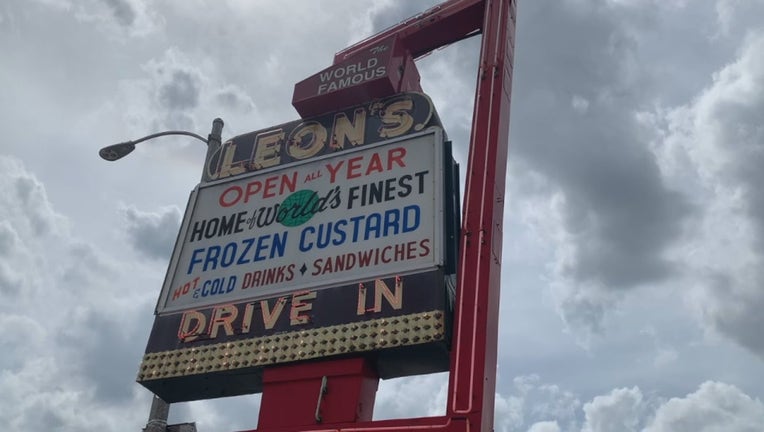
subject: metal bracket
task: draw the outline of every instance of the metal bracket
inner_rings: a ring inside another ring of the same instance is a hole
[[[328,380],[326,375],[322,377],[321,386],[319,392],[315,414],[315,419],[317,423],[321,423],[322,419],[320,413],[320,409],[323,396],[328,392],[327,385]]]

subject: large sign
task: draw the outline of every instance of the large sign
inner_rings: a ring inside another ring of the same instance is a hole
[[[376,277],[433,269],[443,264],[443,141],[440,129],[434,128],[425,132],[310,160],[302,164],[267,170],[221,182],[200,185],[192,195],[157,309],[159,314],[249,299],[265,297],[307,288],[319,288]]]
[[[206,161],[206,180],[192,192],[156,309],[156,316],[137,380],[166,401],[175,402],[249,393],[260,391],[263,367],[348,354],[368,356],[381,377],[388,378],[447,370],[458,226],[458,170],[429,99],[420,93],[405,93],[318,117],[301,120],[235,137],[217,150]]]

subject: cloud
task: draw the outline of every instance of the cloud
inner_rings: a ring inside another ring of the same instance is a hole
[[[720,36],[730,37],[737,36],[749,29],[758,27],[762,23],[756,18],[764,12],[764,4],[760,1],[732,0],[716,0],[715,5]]]
[[[585,415],[585,422],[581,432],[607,432],[611,431],[630,432],[640,431],[642,422],[645,416],[645,407],[642,394],[638,387],[630,388],[613,389],[609,394],[595,397],[591,402],[586,403],[583,407]]]
[[[545,421],[541,422],[538,422],[532,425],[528,430],[528,432],[561,432],[560,428],[556,421]]]
[[[557,247],[553,281],[556,302],[563,318],[569,326],[589,332],[602,332],[607,309],[627,292],[642,286],[666,281],[676,274],[672,261],[667,258],[667,251],[681,238],[684,220],[695,211],[687,199],[664,182],[659,165],[649,145],[655,134],[639,123],[636,109],[650,103],[641,89],[652,87],[651,74],[635,33],[655,25],[645,6],[632,5],[628,8],[642,8],[631,22],[623,23],[622,5],[587,3],[573,9],[571,4],[558,7],[543,1],[525,6],[519,26],[542,17],[557,30],[551,33],[542,27],[525,29],[525,39],[534,41],[534,48],[526,50],[519,39],[516,56],[516,79],[525,84],[515,88],[514,103],[525,109],[513,111],[512,126],[514,155],[522,160],[522,166],[547,180],[547,205],[552,212],[547,219]]]
[[[448,375],[441,373],[386,380],[380,382],[379,389],[376,399],[374,410],[374,420],[393,418],[406,418],[436,416],[445,414],[446,401],[448,382]]]
[[[122,313],[133,313],[140,302],[133,299],[123,303],[125,291],[117,268],[95,247],[73,236],[69,220],[55,211],[43,184],[19,160],[0,155],[0,291],[4,300],[0,305],[0,327],[6,329],[0,339],[5,354],[0,357],[0,421],[7,430],[59,430],[64,431],[114,429],[115,422],[134,423],[126,413],[119,414],[106,407],[102,410],[95,408],[111,395],[118,395],[125,409],[144,402],[132,382],[140,351],[135,338],[117,338],[119,332],[133,332],[142,327],[123,320]],[[94,415],[80,415],[85,406],[93,407]],[[126,373],[130,376],[127,380],[115,382]],[[126,368],[131,356],[135,366]],[[100,320],[91,319],[98,315]]]
[[[219,66],[207,58],[173,47],[168,49],[160,56],[152,58],[142,65],[142,77],[122,80],[115,100],[120,100],[119,107],[110,102],[105,105],[106,112],[121,116],[136,134],[144,134],[148,131],[171,130],[182,130],[194,132],[206,137],[204,132],[214,117],[223,117],[227,124],[226,135],[237,132],[229,129],[231,125],[237,125],[244,118],[251,119],[258,116],[257,106],[245,90],[236,85],[226,82],[225,73]],[[193,140],[183,139],[184,144]],[[170,141],[174,138],[163,138]]]
[[[145,0],[37,0],[37,2],[61,11],[69,12],[79,21],[90,24],[95,24],[103,34],[109,37],[124,40],[133,37],[145,37],[154,31],[160,23],[150,7]]]
[[[130,243],[137,250],[149,258],[163,260],[168,260],[175,242],[180,225],[181,215],[180,210],[176,207],[165,207],[156,212],[143,212],[132,206],[128,206],[121,209],[125,222],[124,229]]]
[[[35,254],[35,250],[62,235],[67,235],[69,228],[62,216],[53,211],[48,201],[47,194],[42,184],[16,159],[0,155],[0,259],[0,293],[11,298],[34,296],[39,285],[39,268],[46,265]]]
[[[577,424],[576,416],[581,404],[576,395],[555,385],[542,382],[538,375],[524,375],[515,377],[512,381],[512,387],[503,391],[497,392],[495,398],[495,427],[497,431],[508,432],[520,430],[526,425],[530,425],[532,430],[544,431],[549,430],[554,431],[548,423],[554,423],[560,431],[560,424],[564,430]]]
[[[171,71],[165,78],[163,83],[159,85],[158,100],[160,105],[163,109],[170,110],[177,110],[192,109],[199,105],[199,94],[200,78],[191,70],[176,70]]]
[[[658,408],[652,421],[643,431],[648,432],[713,432],[717,431],[734,432],[756,432],[761,430],[764,425],[764,405],[759,399],[753,399],[734,386],[717,382],[709,381],[702,384],[697,391],[688,395],[684,398],[672,398]]]
[[[714,74],[712,83],[691,103],[669,110],[665,115],[665,137],[656,149],[660,155],[664,170],[678,184],[692,182],[692,187],[685,186],[695,201],[708,203],[695,219],[687,243],[677,250],[676,255],[686,266],[685,283],[696,288],[687,293],[687,297],[703,322],[710,328],[731,338],[764,358],[764,341],[756,331],[764,326],[764,316],[759,312],[764,306],[764,292],[760,288],[764,282],[764,205],[764,175],[760,168],[764,163],[764,129],[761,125],[761,114],[764,110],[764,62],[760,55],[764,47],[764,31],[750,33],[745,39],[736,59]]]
[[[551,386],[547,384],[541,384],[537,376],[515,377],[519,406],[525,406],[520,412],[537,412],[534,419],[523,418],[523,414],[507,419],[501,409],[501,398],[497,397],[497,414],[496,429],[502,431],[514,431],[525,430],[524,425],[530,424],[528,432],[631,432],[713,432],[717,431],[732,432],[749,432],[760,431],[764,425],[764,403],[749,396],[733,385],[712,381],[703,382],[697,390],[683,397],[675,397],[667,400],[656,395],[644,395],[638,387],[613,389],[606,394],[594,397],[582,406],[583,418],[580,418],[579,403],[573,403],[570,410],[547,409],[568,398],[559,399],[559,395],[566,392],[543,390],[528,398],[531,392]],[[538,419],[546,413],[546,420]]]

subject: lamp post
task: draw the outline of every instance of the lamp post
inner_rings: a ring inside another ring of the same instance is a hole
[[[222,119],[216,118],[213,122],[212,128],[210,133],[206,139],[199,135],[191,132],[173,130],[160,132],[148,135],[139,139],[122,142],[105,147],[99,150],[100,157],[108,161],[115,161],[122,158],[134,150],[136,144],[156,138],[171,135],[183,135],[193,137],[207,144],[206,162],[214,152],[218,150],[222,144],[222,130],[224,123]],[[170,430],[180,430],[176,427],[166,425],[169,412],[169,404],[159,397],[154,394],[149,416],[144,432],[167,432]],[[207,171],[203,168],[201,180],[208,181]],[[195,426],[191,426],[183,430],[195,431]]]
[[[115,161],[122,158],[134,150],[136,144],[156,138],[171,135],[183,135],[195,138],[207,144],[207,152],[205,161],[221,146],[222,138],[221,136],[224,123],[222,119],[216,118],[213,122],[212,130],[206,139],[199,135],[191,132],[174,130],[159,132],[145,136],[136,140],[131,140],[111,145],[100,149],[99,156],[108,161]],[[207,178],[206,171],[203,170],[202,181],[208,180]]]

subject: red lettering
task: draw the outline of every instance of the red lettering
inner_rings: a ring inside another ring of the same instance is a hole
[[[227,207],[231,206],[235,204],[240,200],[242,195],[242,191],[240,187],[235,185],[230,187],[223,191],[219,198],[219,204],[223,207]],[[231,199],[229,196],[232,191],[235,196]]]
[[[406,246],[405,244],[396,244],[394,248],[395,250],[395,261],[401,261],[405,258]]]
[[[277,184],[275,180],[278,179],[275,177],[269,177],[266,181],[265,191],[263,193],[263,198],[268,198],[276,196],[274,191],[276,188]]]
[[[416,258],[416,241],[412,241],[407,243],[406,250],[406,255],[407,259],[411,260]]]
[[[393,169],[393,164],[395,163],[401,168],[405,167],[405,163],[402,158],[406,155],[406,149],[402,147],[397,148],[388,150],[388,161],[387,170]]]
[[[382,164],[381,159],[378,153],[374,153],[372,156],[366,171],[366,175],[370,175],[373,172],[384,172]]]
[[[264,180],[254,180],[246,184],[243,190],[241,186],[233,185],[224,190],[219,197],[219,204],[223,207],[229,207],[237,204],[240,202],[248,203],[253,196],[259,195],[263,198],[269,198],[295,191],[297,184],[297,171],[290,174],[285,174],[269,177]],[[278,195],[275,191],[278,190]]]
[[[326,167],[330,174],[330,183],[334,183],[336,179],[336,175],[337,173],[344,163],[344,160],[338,160],[337,165],[333,167],[330,163],[326,164]]]
[[[250,182],[246,185],[246,192],[244,198],[244,202],[247,203],[250,197],[259,193],[262,188],[262,183],[258,180]]]
[[[351,158],[348,162],[347,179],[351,179],[360,177],[362,175],[360,171],[361,167],[361,160],[364,158],[361,156],[357,156],[359,157]]]
[[[424,239],[420,241],[420,248],[424,251],[420,252],[419,256],[422,257],[428,256],[430,252],[430,248],[429,246],[430,240],[428,239]]]
[[[391,262],[392,258],[388,257],[387,253],[391,250],[392,250],[392,246],[387,246],[382,249],[381,254],[381,260],[383,263],[387,263]]]

